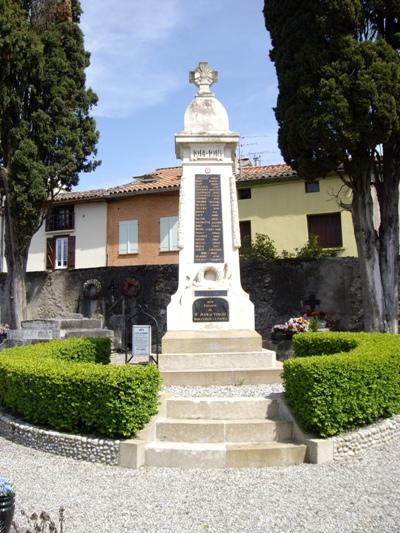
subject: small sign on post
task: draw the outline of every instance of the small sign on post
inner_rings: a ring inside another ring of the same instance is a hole
[[[135,357],[139,356],[143,360],[149,360],[151,353],[151,325],[132,325],[132,356]]]

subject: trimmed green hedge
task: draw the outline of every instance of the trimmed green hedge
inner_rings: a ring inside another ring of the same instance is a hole
[[[161,379],[158,369],[153,365],[142,366],[124,365],[107,365],[110,359],[110,338],[85,339],[79,338],[8,349],[0,353],[0,406],[34,424],[42,425],[61,431],[84,434],[93,434],[111,437],[130,437],[139,431],[158,410],[158,395]]]
[[[373,333],[306,333],[294,335],[293,342],[296,357],[284,362],[283,378],[286,391],[286,399],[300,425],[307,431],[323,437],[327,437],[400,413],[400,337],[396,335]]]

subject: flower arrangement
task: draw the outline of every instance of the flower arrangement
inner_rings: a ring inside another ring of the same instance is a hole
[[[10,326],[8,324],[0,324],[0,336],[7,336],[8,330],[9,332]]]
[[[1,477],[0,478],[0,497],[11,497],[15,495],[15,490],[13,486],[10,481],[5,478]]]
[[[318,321],[318,325],[317,329],[320,328],[325,328],[334,329],[337,325],[337,321],[334,320],[331,315],[323,311],[313,310],[305,310],[303,314],[304,318],[310,320],[314,319],[314,322]]]
[[[299,317],[290,318],[286,323],[282,324],[278,324],[273,326],[272,331],[274,333],[289,333],[293,334],[301,332],[308,331],[309,325],[309,321],[301,316]]]
[[[95,279],[90,279],[86,281],[85,281],[83,285],[83,294],[90,299],[97,299],[101,291],[102,287],[101,283],[99,280]]]

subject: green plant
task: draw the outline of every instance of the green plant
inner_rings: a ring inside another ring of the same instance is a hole
[[[303,247],[295,249],[294,257],[300,259],[318,258],[325,257],[335,257],[339,255],[343,250],[342,248],[324,248],[319,245],[318,240],[318,236],[311,234],[307,243]]]
[[[240,256],[242,260],[263,261],[271,261],[278,258],[278,256],[275,245],[271,238],[265,234],[256,234],[256,238],[253,241],[249,238],[245,238],[242,243],[240,251]]]
[[[309,331],[312,332],[317,332],[317,331],[319,327],[319,320],[317,317],[313,317],[309,319]]]
[[[140,430],[158,410],[158,393],[161,381],[159,371],[154,365],[142,366],[125,365],[121,366],[95,363],[106,363],[110,354],[110,340],[102,337],[97,339],[72,339],[9,349],[2,352],[0,356],[0,406],[29,421],[61,431],[77,433],[91,433],[112,437],[130,437]]]
[[[283,378],[285,383],[286,399],[296,418],[305,430],[326,437],[373,422],[382,417],[388,417],[400,412],[400,341],[397,335],[370,333],[307,333],[297,335],[293,338],[293,342],[296,358],[284,362]]]

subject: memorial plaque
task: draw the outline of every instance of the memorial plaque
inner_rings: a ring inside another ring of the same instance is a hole
[[[147,325],[132,325],[132,356],[144,356],[149,357],[151,353],[151,326]]]
[[[221,184],[219,175],[195,175],[195,220],[194,243],[194,263],[224,263],[223,238],[222,207],[221,204]]]
[[[229,322],[229,303],[225,299],[210,297],[208,298],[201,298],[194,301],[193,306],[193,322]]]
[[[228,295],[228,291],[224,290],[197,290],[194,292],[194,296],[198,297],[200,296],[204,296],[208,297],[213,296],[226,296]]]

